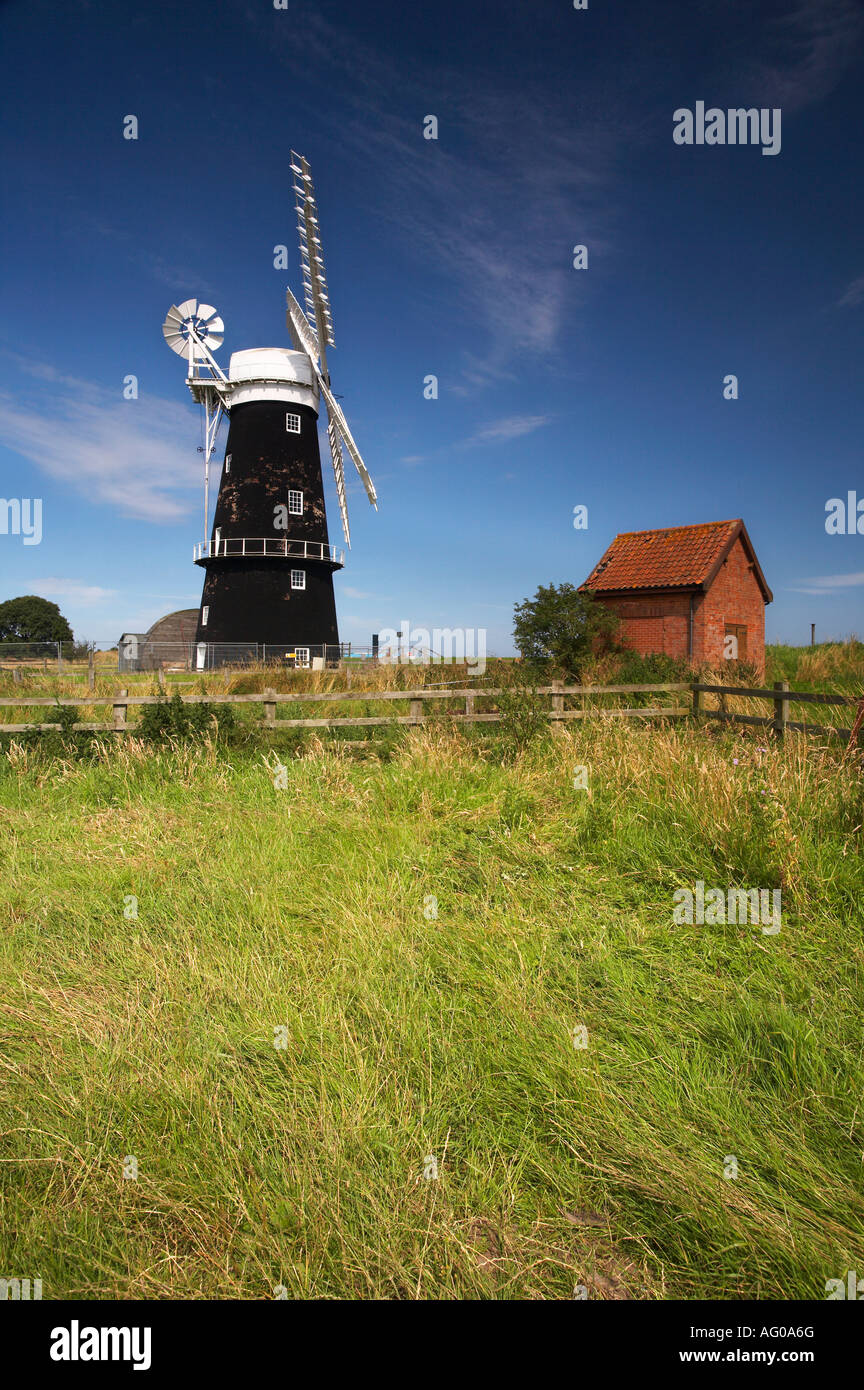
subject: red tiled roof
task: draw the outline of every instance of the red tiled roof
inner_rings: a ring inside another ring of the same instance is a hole
[[[769,603],[771,598],[742,521],[737,519],[686,526],[618,534],[580,589],[601,592],[629,590],[707,587],[739,533],[754,565],[754,571]]]

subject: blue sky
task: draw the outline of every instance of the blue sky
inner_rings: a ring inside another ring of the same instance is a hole
[[[512,607],[547,582],[583,581],[616,532],[743,516],[776,599],[766,612],[769,639],[800,642],[863,631],[864,535],[827,536],[825,502],[864,489],[861,374],[864,297],[861,118],[863,10],[854,0],[625,3],[595,0],[579,12],[566,0],[439,0],[434,6],[318,0],[219,0],[115,4],[10,0],[0,7],[4,200],[0,344],[0,497],[43,498],[42,544],[0,534],[0,598],[36,591],[58,602],[79,636],[111,641],[175,608],[198,606],[202,575],[190,558],[203,530],[199,416],[160,329],[169,305],[194,295],[216,305],[227,324],[222,363],[234,349],[285,344],[284,284],[301,293],[288,151],[306,154],[316,183],[337,342],[329,357],[333,383],[380,494],[376,515],[355,477],[349,491],[353,548],[336,583],[341,638],[365,644],[384,626],[487,628],[489,652],[510,652]],[[675,145],[672,112],[696,105],[782,109],[782,150],[772,157],[755,147]],[[340,540],[335,493],[328,479],[331,540]],[[273,246],[288,244],[290,271],[274,269]],[[588,505],[588,530],[573,530],[575,505]],[[723,400],[723,378],[738,376],[739,399]],[[139,399],[123,400],[125,375],[138,376]],[[124,116],[138,117],[139,139],[123,140]],[[575,244],[588,246],[588,269],[572,268]],[[424,116],[438,116],[438,140],[423,139]],[[422,395],[427,374],[439,378],[438,400]]]

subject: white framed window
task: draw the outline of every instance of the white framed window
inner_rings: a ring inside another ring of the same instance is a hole
[[[306,586],[306,574],[304,570],[296,569],[291,569],[291,589],[304,590]]]
[[[298,414],[290,413],[286,413],[286,431],[298,434],[301,432],[301,418]]]
[[[202,606],[202,627],[207,626],[209,617],[209,606]]]
[[[226,474],[229,474],[231,469],[232,454],[227,454],[225,460],[225,470]]]
[[[310,649],[302,647],[295,648],[295,667],[309,668],[310,664]]]
[[[288,497],[288,505],[289,515],[303,515],[303,492],[298,490],[289,490]]]

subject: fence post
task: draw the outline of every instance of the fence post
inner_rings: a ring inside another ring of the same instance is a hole
[[[165,691],[165,676],[163,666],[162,668],[161,663],[157,669],[157,678],[161,690]]]
[[[779,697],[774,699],[774,721],[773,728],[779,739],[784,737],[789,717],[789,711],[790,703],[788,699]],[[786,693],[789,689],[789,681],[783,680],[774,684],[775,691]]]
[[[57,663],[58,675],[62,674],[62,643],[58,641],[57,644]]]
[[[95,687],[94,649],[91,645],[88,649],[88,688],[91,692]]]
[[[472,693],[466,695],[465,700],[465,717],[469,720],[473,718],[475,710],[475,695]]]
[[[557,694],[552,694],[551,699],[551,711],[552,715],[563,712],[564,704],[564,699],[563,695]],[[563,721],[558,719],[551,720],[553,734],[559,734],[563,733]],[[560,680],[554,680],[551,682],[553,690],[559,690],[564,683]]]
[[[264,709],[265,725],[272,726],[275,724],[276,712],[276,705],[275,700],[265,698],[264,705]],[[275,695],[275,691],[271,688],[266,688],[264,692],[265,697],[271,697]]]
[[[692,715],[694,719],[698,719],[702,712],[702,692],[697,687],[695,681],[692,686]]]
[[[127,712],[128,706],[122,702],[128,695],[128,688],[121,688],[118,693],[113,706],[114,729],[118,731],[123,731],[127,729]]]
[[[422,699],[412,699],[410,702],[410,715],[413,723],[418,724],[423,724],[423,703]]]
[[[21,673],[20,668],[16,666],[13,670],[13,680],[15,684],[20,684],[21,680]]]

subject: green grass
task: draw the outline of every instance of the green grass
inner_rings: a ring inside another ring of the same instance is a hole
[[[513,761],[496,744],[438,729],[409,732],[385,761],[310,741],[285,760],[287,787],[277,791],[260,750],[204,744],[154,750],[131,740],[82,763],[13,744],[0,759],[0,1024],[2,1272],[43,1278],[45,1298],[270,1298],[279,1284],[296,1298],[570,1298],[579,1282],[596,1298],[822,1298],[825,1280],[864,1263],[862,996],[862,773],[810,738],[779,745],[748,735],[605,722],[539,740]],[[782,888],[783,931],[772,938],[753,926],[672,926],[672,893],[695,882]],[[589,767],[589,792],[572,788],[577,764]],[[138,1180],[123,1179],[124,1156],[138,1159]],[[723,1179],[725,1156],[737,1156],[738,1180]],[[423,1179],[426,1155],[437,1158],[438,1180]],[[588,1049],[574,1047],[573,1028],[588,1028]]]
[[[795,647],[780,645],[769,646],[766,650],[766,666],[769,683],[787,678],[793,687],[815,691],[860,695],[864,689],[864,643],[854,637],[844,643],[824,643],[806,647]]]

